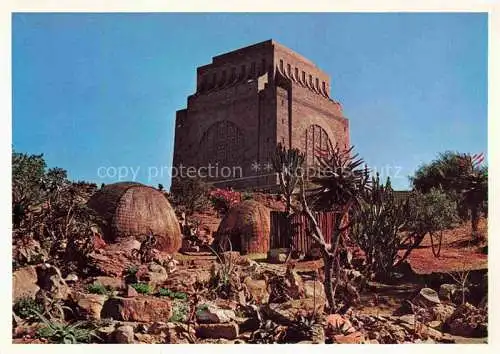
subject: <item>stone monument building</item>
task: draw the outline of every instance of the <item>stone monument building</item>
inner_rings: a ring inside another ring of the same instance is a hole
[[[290,148],[298,148],[306,153],[306,164],[312,164],[318,149],[328,149],[329,144],[349,147],[349,124],[342,111],[341,105],[330,97],[330,77],[311,61],[273,40],[269,40],[213,57],[212,63],[197,68],[197,91],[187,99],[187,108],[177,111],[175,126],[175,141],[173,163],[178,173],[184,168],[184,175],[187,167],[196,167],[202,176],[209,174],[207,180],[220,187],[268,189],[278,183],[270,168],[270,158],[279,142]]]

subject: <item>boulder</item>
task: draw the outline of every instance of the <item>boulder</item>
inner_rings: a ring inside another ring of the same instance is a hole
[[[439,299],[438,293],[434,290],[430,288],[422,288],[418,294],[412,299],[412,303],[417,306],[425,308],[430,308],[436,305],[441,303]]]
[[[113,335],[115,342],[119,344],[133,344],[134,342],[134,330],[132,326],[126,325],[122,325],[124,326],[119,326],[115,331]]]
[[[167,299],[143,296],[140,296],[132,298],[126,298],[118,297],[109,299],[103,306],[101,317],[104,318],[111,318],[116,320],[125,321],[143,322],[166,321],[172,316],[172,302]]]
[[[451,301],[455,292],[459,289],[458,288],[455,284],[442,284],[439,289],[439,298],[443,300]]]
[[[269,250],[267,255],[267,259],[269,263],[278,264],[285,263],[287,259],[288,255],[290,251],[288,248],[276,248],[278,249],[273,249]]]
[[[365,342],[365,338],[364,336],[361,332],[357,331],[349,334],[342,334],[334,335],[333,338],[334,343],[343,344],[361,344]]]
[[[292,270],[287,269],[285,276],[285,282],[287,289],[287,294],[290,298],[294,299],[298,299],[304,297],[305,290],[304,289],[304,283],[302,279],[298,274],[298,273]]]
[[[323,284],[319,281],[315,280],[307,280],[309,281],[305,281],[303,286],[304,290],[304,294],[306,298],[313,298],[315,297],[326,303],[326,295]]]
[[[265,280],[255,280],[247,276],[244,281],[246,287],[251,298],[255,300],[258,303],[268,303],[270,294],[267,289],[267,284]]]
[[[238,337],[239,331],[238,325],[234,323],[222,323],[220,324],[201,324],[196,327],[196,336],[200,338],[209,339],[215,339],[222,338],[230,340]]]
[[[432,318],[439,321],[446,322],[448,318],[450,318],[454,311],[455,311],[455,307],[453,305],[445,304],[437,304],[431,308]]]
[[[131,298],[135,297],[139,295],[135,289],[135,288],[130,285],[128,285],[127,288],[126,296],[127,298]]]
[[[162,266],[154,262],[150,262],[146,267],[141,267],[137,273],[137,277],[138,281],[147,283],[154,289],[162,286],[168,278],[168,273],[166,269]]]
[[[196,312],[196,318],[199,323],[227,323],[236,318],[235,311],[228,309],[223,309],[219,307],[212,303],[206,303],[202,305],[204,306],[199,307]]]
[[[85,319],[92,320],[100,320],[101,316],[101,312],[104,304],[108,296],[97,294],[91,294],[85,293],[77,292],[73,294],[72,293],[71,297],[73,301],[76,304],[79,315]]]
[[[21,268],[13,272],[12,289],[13,300],[14,302],[22,298],[28,298],[35,299],[36,295],[40,289],[40,288],[37,284],[38,279],[36,269],[34,266],[30,266]]]
[[[95,277],[94,276],[92,283],[97,283],[102,285],[107,288],[114,290],[123,290],[126,288],[125,283],[123,279],[119,277],[99,276]]]
[[[286,325],[290,325],[296,322],[297,316],[305,312],[307,313],[311,313],[315,310],[317,314],[321,314],[324,312],[324,308],[325,304],[318,301],[315,302],[314,299],[309,298],[307,299],[300,299],[292,300],[282,303],[271,303],[264,307],[263,310],[267,315],[271,319],[281,324]]]
[[[56,267],[52,265],[46,263],[41,265],[37,267],[38,281],[39,286],[44,290],[51,294],[51,298],[56,299],[66,300],[68,297],[71,291],[61,274],[60,270]]]
[[[486,312],[473,306],[472,304],[466,303],[457,307],[457,308],[446,322],[446,326],[450,334],[465,337],[487,337],[487,327],[488,321]]]

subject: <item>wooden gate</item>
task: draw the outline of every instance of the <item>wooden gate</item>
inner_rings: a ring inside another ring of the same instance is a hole
[[[316,243],[308,233],[307,227],[308,225],[307,216],[303,213],[291,215],[291,222],[288,222],[286,212],[271,211],[271,233],[270,248],[288,248],[291,246],[295,250],[309,254],[312,248],[314,248]],[[339,212],[316,212],[314,214],[316,219],[325,239],[326,243],[330,243],[336,217],[341,217]]]

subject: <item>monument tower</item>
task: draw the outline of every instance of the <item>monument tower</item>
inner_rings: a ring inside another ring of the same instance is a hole
[[[210,180],[216,187],[253,188],[268,188],[277,185],[277,179],[269,169],[270,158],[279,142],[289,148],[298,148],[306,153],[306,164],[312,164],[318,149],[328,149],[329,142],[334,146],[349,147],[349,122],[343,115],[341,105],[330,97],[330,78],[311,61],[273,40],[269,40],[213,57],[212,63],[197,68],[197,91],[188,97],[187,108],[177,111],[175,126],[175,141],[173,163],[175,167],[196,167],[204,174],[208,173],[207,167],[211,165]]]

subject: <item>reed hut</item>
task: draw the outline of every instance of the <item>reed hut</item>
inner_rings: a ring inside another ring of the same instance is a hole
[[[108,242],[117,242],[125,238],[134,237],[138,239],[151,232],[157,237],[157,249],[164,252],[173,253],[179,250],[182,238],[179,224],[173,209],[163,193],[151,187],[133,182],[121,182],[104,186],[91,197],[87,204],[92,209],[105,221],[102,226],[104,239]]]
[[[268,253],[270,242],[270,210],[260,203],[253,200],[246,200],[236,205],[230,209],[221,222],[215,237],[214,243],[219,250],[228,251],[231,245],[232,251],[238,251],[242,254],[259,253]]]

